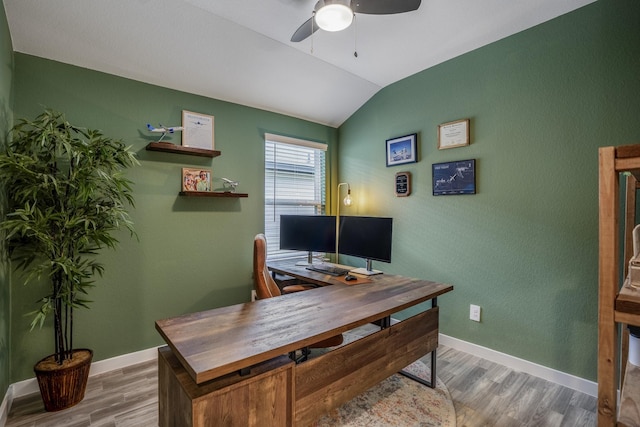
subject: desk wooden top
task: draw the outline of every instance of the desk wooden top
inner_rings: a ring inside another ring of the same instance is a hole
[[[190,314],[156,321],[156,328],[194,380],[199,384],[304,347],[436,297],[452,290],[454,286],[429,281],[383,274],[371,278],[373,282],[354,286],[350,286],[339,283],[298,293]]]
[[[275,262],[268,262],[268,267],[271,271],[301,279],[308,283],[315,284],[321,286],[347,284],[356,284],[357,282],[350,283],[345,281],[343,276],[333,276],[328,274],[307,269],[306,266],[300,266],[296,265],[290,261],[277,261]],[[370,276],[354,275],[360,279],[364,279],[368,282],[374,281],[379,282],[387,280],[392,280],[400,276],[379,274]],[[329,264],[349,270],[353,269],[354,267],[338,264]]]

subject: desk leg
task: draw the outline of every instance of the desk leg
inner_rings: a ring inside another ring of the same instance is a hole
[[[406,377],[411,379],[431,388],[436,388],[436,348],[431,353],[431,376],[430,381],[425,380],[410,373],[403,370],[402,369],[399,373]],[[437,298],[432,298],[432,308],[437,307]]]
[[[308,360],[308,358],[311,353],[310,347],[305,347],[301,349],[300,348],[301,355],[297,357],[297,351],[293,351],[289,352],[288,357],[292,360],[297,364]]]
[[[391,325],[391,316],[387,316],[381,319],[380,320],[380,325],[379,325],[381,329],[385,329],[390,327]]]

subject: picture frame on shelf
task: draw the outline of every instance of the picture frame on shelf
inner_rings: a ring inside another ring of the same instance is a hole
[[[411,134],[386,140],[386,167],[417,162],[417,133]]]
[[[196,148],[210,150],[214,150],[215,146],[214,133],[214,116],[183,110],[182,113],[182,147]]]
[[[212,175],[211,169],[201,168],[182,168],[181,192],[206,192],[211,191]]]
[[[436,163],[432,165],[432,176],[433,196],[446,195],[455,195],[476,194],[476,188],[475,159],[464,160],[440,163]]]
[[[463,119],[460,120],[449,122],[438,125],[437,132],[438,149],[446,149],[467,146],[470,144],[470,119]]]

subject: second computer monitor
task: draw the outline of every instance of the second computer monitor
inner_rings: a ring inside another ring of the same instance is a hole
[[[381,261],[391,263],[392,239],[392,231],[393,219],[381,217],[341,216],[340,221],[339,246],[339,253],[366,259],[368,275],[374,272],[371,268],[371,260]]]

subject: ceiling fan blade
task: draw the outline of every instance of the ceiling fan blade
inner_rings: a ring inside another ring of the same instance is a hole
[[[305,39],[318,30],[318,26],[313,22],[314,18],[312,17],[300,26],[291,37],[291,42],[299,42]]]
[[[417,10],[421,4],[421,0],[352,0],[351,5],[352,9],[355,13],[370,14],[393,14],[407,12]]]

